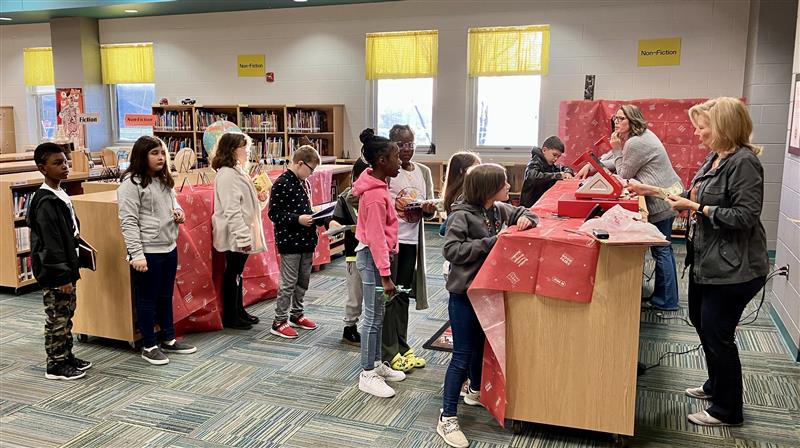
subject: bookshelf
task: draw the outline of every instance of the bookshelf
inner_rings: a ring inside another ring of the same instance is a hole
[[[236,105],[152,106],[152,113],[157,116],[156,126],[152,129],[155,135],[163,139],[172,155],[184,147],[192,147],[202,164],[207,164],[207,149],[203,147],[202,138],[206,127],[215,121],[222,119],[235,123],[254,140],[250,159],[257,161],[268,158],[288,158],[300,144],[300,139],[305,136],[323,157],[342,158],[344,153],[343,125],[344,121],[344,105],[310,105],[241,104]]]
[[[29,241],[29,229],[25,221],[25,215],[31,196],[41,185],[44,177],[38,172],[26,172],[4,175],[0,176],[0,286],[11,288],[16,290],[35,283],[31,267],[31,257]],[[82,194],[82,182],[88,178],[87,173],[71,173],[67,180],[62,181],[62,187],[70,195]]]

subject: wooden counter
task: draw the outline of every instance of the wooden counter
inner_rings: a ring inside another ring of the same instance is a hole
[[[16,153],[0,154],[0,162],[24,161],[33,160],[33,152],[24,152],[22,153]]]
[[[130,275],[130,266],[126,258],[126,248],[120,228],[118,214],[116,189],[71,197],[76,214],[81,218],[81,236],[97,249],[97,271],[82,269],[77,289],[77,304],[73,324],[73,333],[115,339],[133,343],[138,338],[134,323],[134,306]]]

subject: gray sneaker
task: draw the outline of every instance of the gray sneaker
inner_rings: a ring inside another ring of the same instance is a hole
[[[169,363],[169,360],[166,355],[162,352],[160,348],[157,347],[149,351],[143,348],[142,352],[141,357],[151,364],[156,365],[164,365]]]
[[[161,347],[161,351],[181,354],[190,354],[196,352],[196,347],[191,345],[180,342],[176,340],[173,344],[170,345],[162,341]]]

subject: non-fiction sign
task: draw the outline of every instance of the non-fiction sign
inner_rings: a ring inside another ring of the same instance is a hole
[[[266,72],[265,61],[265,55],[262,54],[258,55],[237,55],[237,69],[239,77],[264,77]]]
[[[100,113],[83,113],[78,115],[78,124],[98,124],[100,121]]]
[[[154,126],[157,118],[155,115],[149,114],[125,114],[124,119],[124,123],[126,127],[150,127]]]
[[[665,38],[661,39],[655,39],[639,40],[637,55],[637,66],[663,66],[680,65],[681,43],[681,38]]]

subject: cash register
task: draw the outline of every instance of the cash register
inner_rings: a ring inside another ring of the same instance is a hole
[[[585,163],[589,163],[596,173],[582,182],[579,188],[573,193],[564,193],[558,201],[558,215],[576,218],[585,218],[598,205],[604,212],[615,205],[619,205],[628,210],[639,212],[639,204],[637,199],[622,199],[623,187],[622,182],[608,171],[592,151],[588,150],[573,162],[573,167],[577,170]],[[607,136],[597,141],[594,146],[607,145]]]

